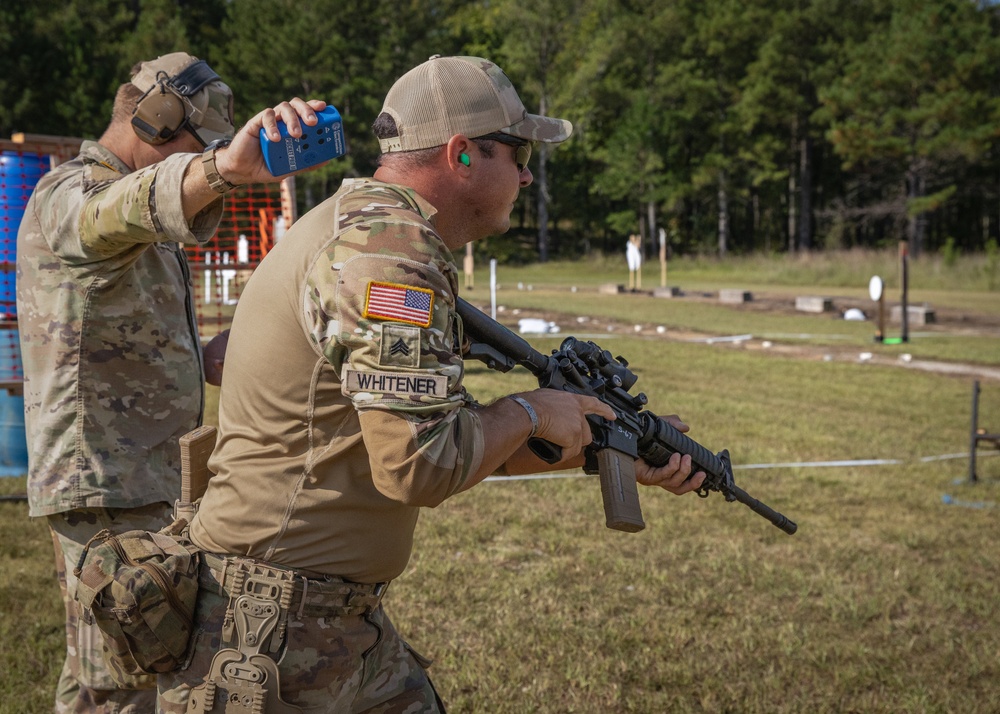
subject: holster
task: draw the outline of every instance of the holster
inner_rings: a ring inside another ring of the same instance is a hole
[[[236,571],[236,580],[229,588],[231,596],[222,632],[222,648],[214,657],[206,681],[191,691],[187,712],[224,712],[228,714],[278,714],[303,711],[298,707],[281,700],[279,675],[277,664],[285,637],[294,584],[294,575],[290,572],[242,560]]]

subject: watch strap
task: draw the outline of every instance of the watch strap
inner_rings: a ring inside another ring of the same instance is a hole
[[[210,146],[204,152],[201,159],[206,179],[210,187],[222,195],[239,187],[231,183],[221,176],[216,165],[216,153],[222,146]]]

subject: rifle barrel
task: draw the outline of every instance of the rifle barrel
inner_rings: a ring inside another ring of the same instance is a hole
[[[732,485],[731,487],[735,500],[745,505],[756,513],[769,521],[784,532],[790,535],[794,534],[797,529],[797,524],[752,496],[738,486]]]
[[[665,420],[648,411],[640,414],[643,421],[643,430],[638,443],[638,453],[651,465],[660,466],[666,463],[674,452],[692,455],[692,472],[705,471],[706,479],[702,488],[719,491],[729,501],[736,500],[766,519],[789,535],[796,533],[797,525],[786,517],[748,494],[734,483],[732,468],[727,451],[714,454],[679,431]]]

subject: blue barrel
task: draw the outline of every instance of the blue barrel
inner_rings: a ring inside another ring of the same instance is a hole
[[[16,321],[16,297],[15,274],[17,234],[29,198],[39,180],[51,168],[48,154],[25,153],[5,151],[0,153],[0,324],[0,380],[9,384],[23,381],[23,374]],[[13,394],[6,389],[0,389],[0,476],[22,476],[27,472],[28,460],[24,419],[24,401],[22,396]]]
[[[6,389],[0,389],[0,477],[21,476],[27,474],[28,460],[24,414],[24,401],[23,396],[13,394]],[[8,383],[21,381],[23,376],[17,329],[0,329],[0,379]]]
[[[27,474],[28,458],[24,418],[24,399],[20,396],[13,396],[4,390],[0,392],[0,477],[17,477]]]
[[[6,151],[0,153],[0,319],[9,319],[16,316],[15,270],[17,233],[29,198],[37,182],[50,168],[50,157],[45,154],[25,153]]]

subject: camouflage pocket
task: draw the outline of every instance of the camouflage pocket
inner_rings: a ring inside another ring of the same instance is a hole
[[[116,675],[150,674],[174,671],[182,666],[192,633],[194,613],[197,602],[200,556],[196,548],[165,531],[153,532],[137,530],[115,535],[106,529],[96,535],[86,546],[75,572],[79,581],[77,597],[82,606],[90,610],[105,639],[108,663]]]

